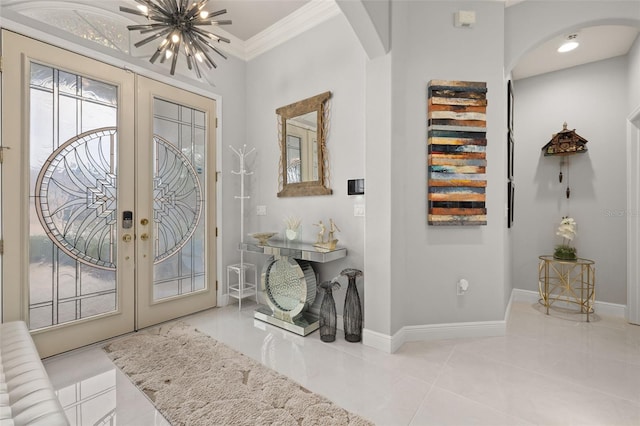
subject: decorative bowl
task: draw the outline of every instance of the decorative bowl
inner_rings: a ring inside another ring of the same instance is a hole
[[[277,232],[256,232],[258,233],[254,233],[248,234],[252,237],[258,240],[258,245],[266,245],[268,244],[268,240],[274,236],[277,235]]]

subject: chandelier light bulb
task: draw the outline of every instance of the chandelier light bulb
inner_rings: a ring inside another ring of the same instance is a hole
[[[155,52],[150,58],[151,64],[160,58],[160,63],[164,63],[165,59],[171,59],[170,75],[174,75],[180,53],[186,57],[188,69],[194,69],[198,78],[202,77],[198,63],[203,63],[210,69],[217,67],[210,54],[212,51],[227,59],[223,52],[213,42],[221,42],[230,43],[229,39],[207,31],[202,26],[230,25],[232,20],[215,20],[215,17],[226,13],[225,9],[213,12],[203,10],[209,0],[200,0],[187,7],[188,1],[182,0],[134,0],[139,4],[137,9],[121,6],[120,11],[146,17],[148,23],[137,25],[130,25],[126,27],[131,31],[139,31],[143,35],[150,34],[134,44],[136,48],[153,41],[161,40]]]

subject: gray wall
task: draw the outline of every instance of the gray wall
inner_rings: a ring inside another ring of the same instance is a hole
[[[393,42],[392,89],[393,110],[392,115],[392,218],[391,247],[395,257],[392,266],[392,333],[403,326],[503,319],[505,301],[504,250],[506,226],[503,206],[505,202],[503,135],[506,129],[503,65],[503,41],[504,5],[497,2],[443,2],[394,2],[392,13]],[[457,227],[436,227],[427,225],[426,181],[427,177],[426,157],[427,143],[426,115],[427,83],[432,79],[484,81],[488,86],[487,135],[489,142],[487,149],[487,226]],[[476,11],[477,23],[473,29],[460,29],[453,26],[453,14],[460,9]],[[456,282],[462,278],[469,279],[470,287],[465,296],[456,296]]]
[[[348,258],[317,266],[321,281],[330,279],[347,267],[364,268],[364,217],[354,217],[354,204],[364,204],[364,196],[347,196],[347,179],[364,178],[365,118],[365,55],[344,16],[339,15],[248,62],[246,85],[246,143],[248,147],[256,147],[257,152],[249,168],[254,171],[248,188],[251,198],[247,204],[246,232],[265,231],[283,232],[285,216],[293,215],[302,218],[303,241],[314,242],[319,228],[312,225],[322,219],[325,224],[332,217],[342,231],[336,235],[340,245],[348,249]],[[331,185],[334,195],[324,196],[277,198],[278,184],[279,151],[276,109],[328,90],[332,92],[330,103],[330,128],[327,139],[330,161]],[[346,283],[343,277],[341,290],[334,292],[338,313],[342,312]],[[267,209],[267,216],[256,216],[256,205],[264,205]],[[264,256],[253,255],[251,259],[262,266],[265,260]],[[234,204],[232,194],[226,194],[225,203]],[[366,276],[357,283],[361,293]]]
[[[513,245],[513,274],[515,287],[537,291],[537,257],[542,254],[551,254],[555,245],[562,241],[555,232],[562,216],[569,215],[576,220],[578,233],[574,241],[579,256],[595,260],[597,275],[597,300],[626,305],[626,164],[627,68],[627,57],[624,56],[516,81],[514,85],[516,97],[515,108],[515,147],[516,217],[512,231]],[[563,184],[558,181],[560,157],[543,157],[541,149],[562,127],[564,121],[580,135],[588,140],[588,153],[569,156],[569,173],[564,169]],[[568,181],[571,189],[571,197],[567,199],[564,192]]]

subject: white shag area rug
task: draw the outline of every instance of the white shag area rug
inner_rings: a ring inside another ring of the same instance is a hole
[[[113,361],[151,401],[172,425],[305,425],[373,425],[370,422],[339,407],[325,398],[311,392],[295,382],[188,325],[181,322],[174,322],[118,339],[106,345],[103,349]]]

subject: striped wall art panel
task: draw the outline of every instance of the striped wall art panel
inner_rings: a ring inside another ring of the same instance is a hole
[[[486,225],[486,138],[486,83],[481,82],[431,80],[428,85],[428,225]]]

